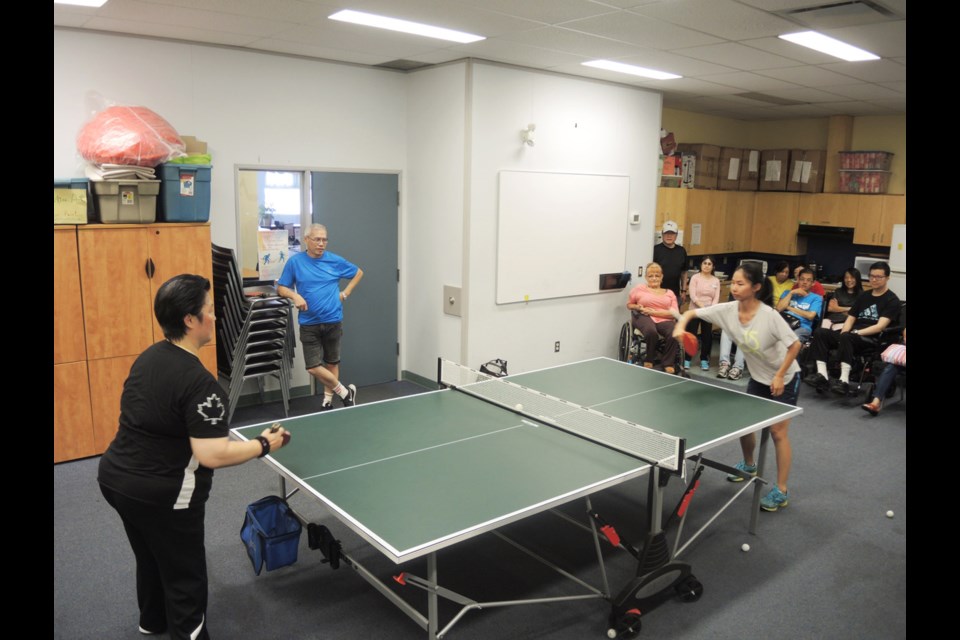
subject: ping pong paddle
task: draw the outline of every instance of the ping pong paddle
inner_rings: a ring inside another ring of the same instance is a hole
[[[288,444],[291,438],[291,434],[289,432],[285,432],[282,436],[283,447]],[[275,423],[271,426],[270,431],[271,433],[275,433],[283,426],[279,423]]]
[[[682,337],[683,346],[686,354],[691,357],[697,353],[698,347],[698,342],[696,336],[689,332],[684,331]]]

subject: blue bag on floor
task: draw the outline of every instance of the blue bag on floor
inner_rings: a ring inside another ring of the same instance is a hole
[[[302,526],[300,521],[281,497],[270,495],[248,505],[240,535],[252,563],[255,572],[258,576],[264,563],[268,572],[295,563],[297,559],[299,542]]]

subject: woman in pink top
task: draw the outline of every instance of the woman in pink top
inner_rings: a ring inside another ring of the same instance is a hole
[[[661,361],[664,365],[664,371],[671,374],[676,372],[675,366],[678,344],[673,335],[673,329],[675,325],[675,318],[680,315],[676,297],[672,290],[662,288],[663,272],[661,266],[653,261],[646,266],[646,284],[639,284],[631,290],[626,307],[632,311],[632,325],[641,332],[647,345],[644,367],[652,368],[656,349],[658,334],[664,338],[665,344],[663,356]]]
[[[706,308],[718,304],[720,291],[720,281],[714,274],[714,263],[712,257],[704,256],[700,264],[700,271],[691,278],[688,287],[690,309]],[[712,348],[713,332],[713,325],[698,318],[690,320],[688,331],[696,335],[699,326],[700,336],[700,351],[701,369],[705,371],[709,370],[709,361]],[[685,364],[686,368],[690,366],[689,360]]]

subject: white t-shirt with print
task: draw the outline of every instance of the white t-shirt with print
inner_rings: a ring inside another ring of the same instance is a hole
[[[767,305],[761,304],[754,317],[748,325],[742,325],[739,319],[738,302],[734,301],[695,310],[696,316],[712,324],[721,326],[742,351],[749,368],[751,378],[763,384],[771,384],[774,376],[786,357],[787,350],[797,339],[796,335],[779,313]],[[784,377],[787,382],[801,369],[795,360],[788,369]]]

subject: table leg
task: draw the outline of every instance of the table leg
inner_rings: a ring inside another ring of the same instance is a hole
[[[752,501],[752,507],[749,530],[750,534],[756,534],[759,512],[759,504],[765,484],[754,479],[754,493]],[[757,478],[765,478],[765,473],[766,453],[770,436],[770,427],[765,427],[761,433],[759,450],[757,456]]]

